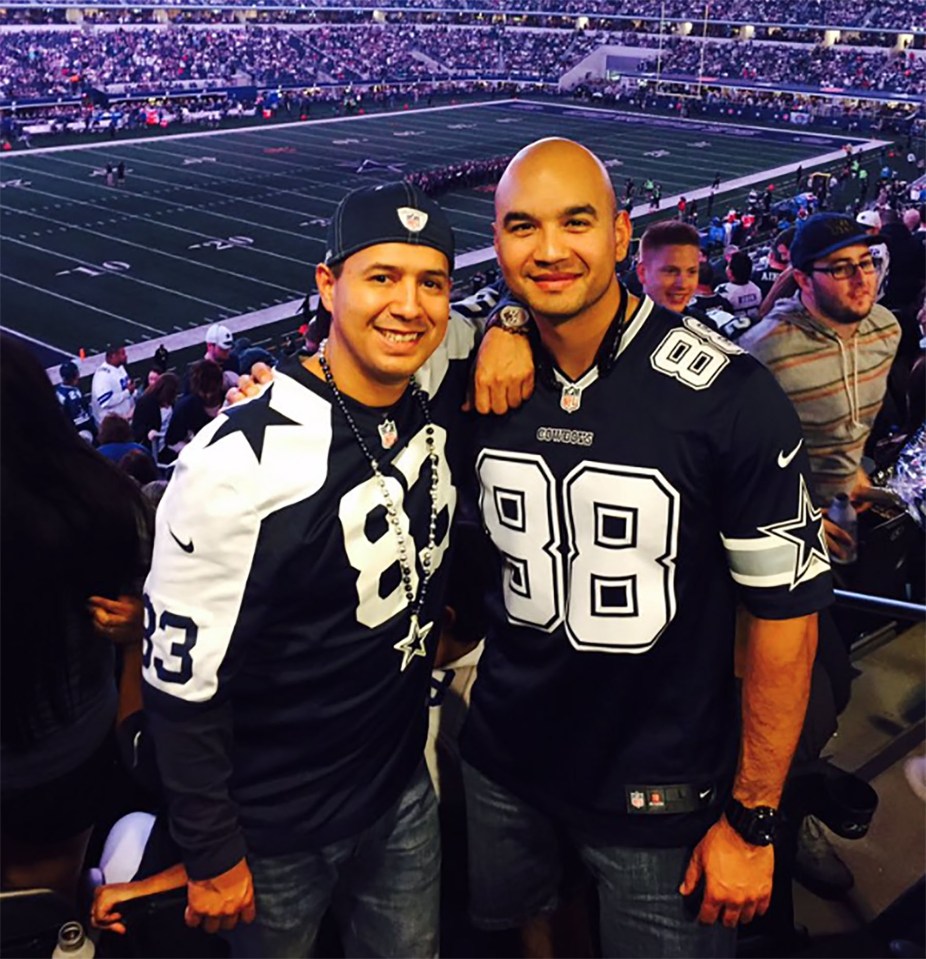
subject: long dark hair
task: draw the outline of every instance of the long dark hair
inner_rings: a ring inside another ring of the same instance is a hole
[[[218,363],[209,359],[202,359],[190,367],[189,392],[199,397],[207,407],[216,406],[221,403],[223,392],[223,372]]]
[[[142,530],[145,511],[134,483],[84,441],[63,414],[45,371],[27,348],[13,337],[1,336],[0,341],[0,579],[0,715],[3,742],[20,746],[34,739],[33,719],[38,701],[44,701],[61,722],[73,717],[77,677],[92,675],[108,657],[105,641],[95,635],[86,605],[89,595],[119,596],[144,572]]]
[[[159,406],[173,406],[176,401],[180,385],[180,379],[175,373],[167,371],[160,374],[157,380],[146,389],[144,395],[156,395]]]

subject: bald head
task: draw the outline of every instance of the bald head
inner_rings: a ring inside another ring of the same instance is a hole
[[[496,189],[494,230],[496,254],[511,292],[529,306],[538,322],[559,325],[579,319],[595,330],[608,327],[621,296],[615,273],[615,264],[626,256],[630,238],[630,223],[626,212],[618,212],[612,184],[603,163],[582,145],[566,139],[550,138],[527,145],[511,160]]]
[[[616,199],[610,178],[604,165],[596,155],[577,142],[563,138],[550,137],[536,141],[523,148],[513,157],[502,176],[496,189],[496,215],[498,215],[499,203],[520,179],[534,180],[538,191],[542,183],[555,182],[560,178],[581,180],[607,198],[610,215],[615,218],[618,210]]]

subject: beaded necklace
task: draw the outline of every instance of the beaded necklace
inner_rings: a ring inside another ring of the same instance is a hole
[[[430,469],[430,507],[428,543],[420,558],[423,572],[416,595],[412,587],[412,565],[415,551],[413,538],[410,544],[403,534],[397,508],[389,492],[387,483],[376,459],[371,453],[336,384],[326,357],[327,339],[319,345],[318,354],[319,362],[327,384],[347,424],[369,464],[380,490],[385,505],[388,524],[394,533],[398,544],[398,558],[404,591],[410,613],[409,632],[393,646],[403,655],[400,671],[404,671],[415,656],[426,656],[425,642],[433,627],[433,622],[421,626],[419,619],[433,571],[432,564],[436,543],[435,538],[438,509],[439,457],[435,450],[434,430],[427,398],[412,375],[409,380],[410,387],[422,410],[425,422],[425,440]]]

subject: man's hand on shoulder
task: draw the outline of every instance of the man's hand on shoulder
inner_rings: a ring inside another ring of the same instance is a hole
[[[720,818],[704,836],[693,852],[682,884],[679,890],[682,895],[692,895],[703,877],[703,897],[698,918],[702,923],[711,924],[720,919],[727,928],[749,923],[755,916],[765,914],[771,898],[774,861],[774,846],[753,846],[740,837],[724,818]]]
[[[254,363],[250,374],[240,374],[237,386],[231,388],[227,391],[224,405],[228,407],[245,400],[253,398],[259,394],[263,386],[273,381],[273,369],[263,362]]]
[[[235,866],[218,876],[205,880],[189,880],[187,885],[188,893],[188,903],[185,913],[185,921],[188,926],[201,927],[208,933],[233,929],[240,920],[249,924],[255,919],[256,911],[252,878],[246,859],[241,859]]]
[[[526,335],[514,334],[499,328],[489,328],[486,333],[478,351],[470,393],[464,405],[466,411],[475,407],[480,414],[494,413],[500,415],[520,406],[533,393],[535,368],[529,340]]]

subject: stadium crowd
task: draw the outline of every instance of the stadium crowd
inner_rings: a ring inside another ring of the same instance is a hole
[[[692,77],[700,75],[714,79],[732,78],[776,84],[792,84],[800,76],[802,85],[819,88],[921,94],[926,93],[926,60],[911,53],[877,52],[814,47],[809,49],[789,46],[785,57],[780,49],[756,43],[702,43],[674,38],[665,43],[659,62],[654,56],[641,65],[641,69],[655,70],[660,61],[662,74]]]
[[[313,83],[320,77],[330,80],[405,81],[423,77],[447,77],[458,71],[558,79],[559,75],[595,48],[600,38],[583,34],[555,34],[486,28],[475,31],[369,25],[344,27],[324,27],[303,31],[272,27],[211,30],[181,28],[79,32],[0,32],[0,99],[16,99],[78,95],[90,88],[106,89],[118,84],[121,92],[142,92],[147,89],[184,88],[192,81],[235,82],[270,86]]]
[[[181,27],[78,31],[0,32],[0,99],[9,100],[54,96],[75,96],[92,89],[142,93],[147,90],[184,89],[191,83],[279,85],[312,84],[318,81],[399,82],[470,74],[554,81],[601,44],[612,41],[640,45],[648,38],[635,32],[616,35],[591,31],[538,31],[491,26],[469,29],[438,26],[368,24],[361,26],[323,26],[302,30],[273,27],[202,29]],[[798,75],[806,88],[840,88],[908,94],[926,92],[926,60],[910,55],[815,47],[789,48],[785,58],[777,47],[751,42],[707,43],[703,71],[707,77],[784,82]],[[701,67],[702,44],[674,38],[667,43],[659,58],[662,73],[696,77]],[[656,69],[656,57],[644,62],[644,67]]]
[[[562,24],[565,17],[588,16],[593,27],[616,26],[616,18],[655,20],[664,18],[686,21],[703,18],[703,6],[681,0],[592,0],[580,3],[569,0],[541,0],[520,4],[503,3],[499,0],[393,0],[387,6],[401,10],[405,17],[421,16],[433,19],[476,22],[479,17],[504,15],[532,25]],[[923,0],[890,0],[860,8],[847,0],[807,0],[785,5],[769,0],[719,0],[711,4],[710,19],[730,23],[831,26],[855,29],[922,30],[926,9]],[[369,19],[369,10],[382,6],[373,0],[349,4],[342,0],[325,0],[308,9],[297,9],[284,0],[224,0],[222,8],[254,8],[259,18],[266,10],[273,19],[291,19],[295,22],[312,22],[331,17],[350,20]],[[36,3],[34,7],[5,8],[0,13],[0,22],[64,23],[67,5],[48,7]],[[157,5],[169,11],[172,18],[219,22],[229,17],[204,0],[182,0]],[[83,14],[90,21],[138,23],[152,21],[152,10],[126,4],[104,11],[88,7]],[[82,9],[82,3],[69,4]]]
[[[907,28],[922,23],[926,7],[920,0],[911,3],[893,0],[861,10],[849,0],[805,0],[785,5],[769,0],[717,0],[710,5],[712,19],[751,23],[785,23]],[[703,8],[686,0],[629,0],[539,0],[521,5],[498,0],[448,0],[433,2],[426,0],[410,0],[406,3],[399,1],[398,6],[495,12],[515,15],[519,10],[540,10],[552,13],[565,12],[574,15],[588,15],[592,14],[651,18],[660,16],[693,20],[703,13]],[[342,0],[321,0],[324,7],[348,6]],[[373,7],[377,5],[374,0],[363,0],[358,6]]]

